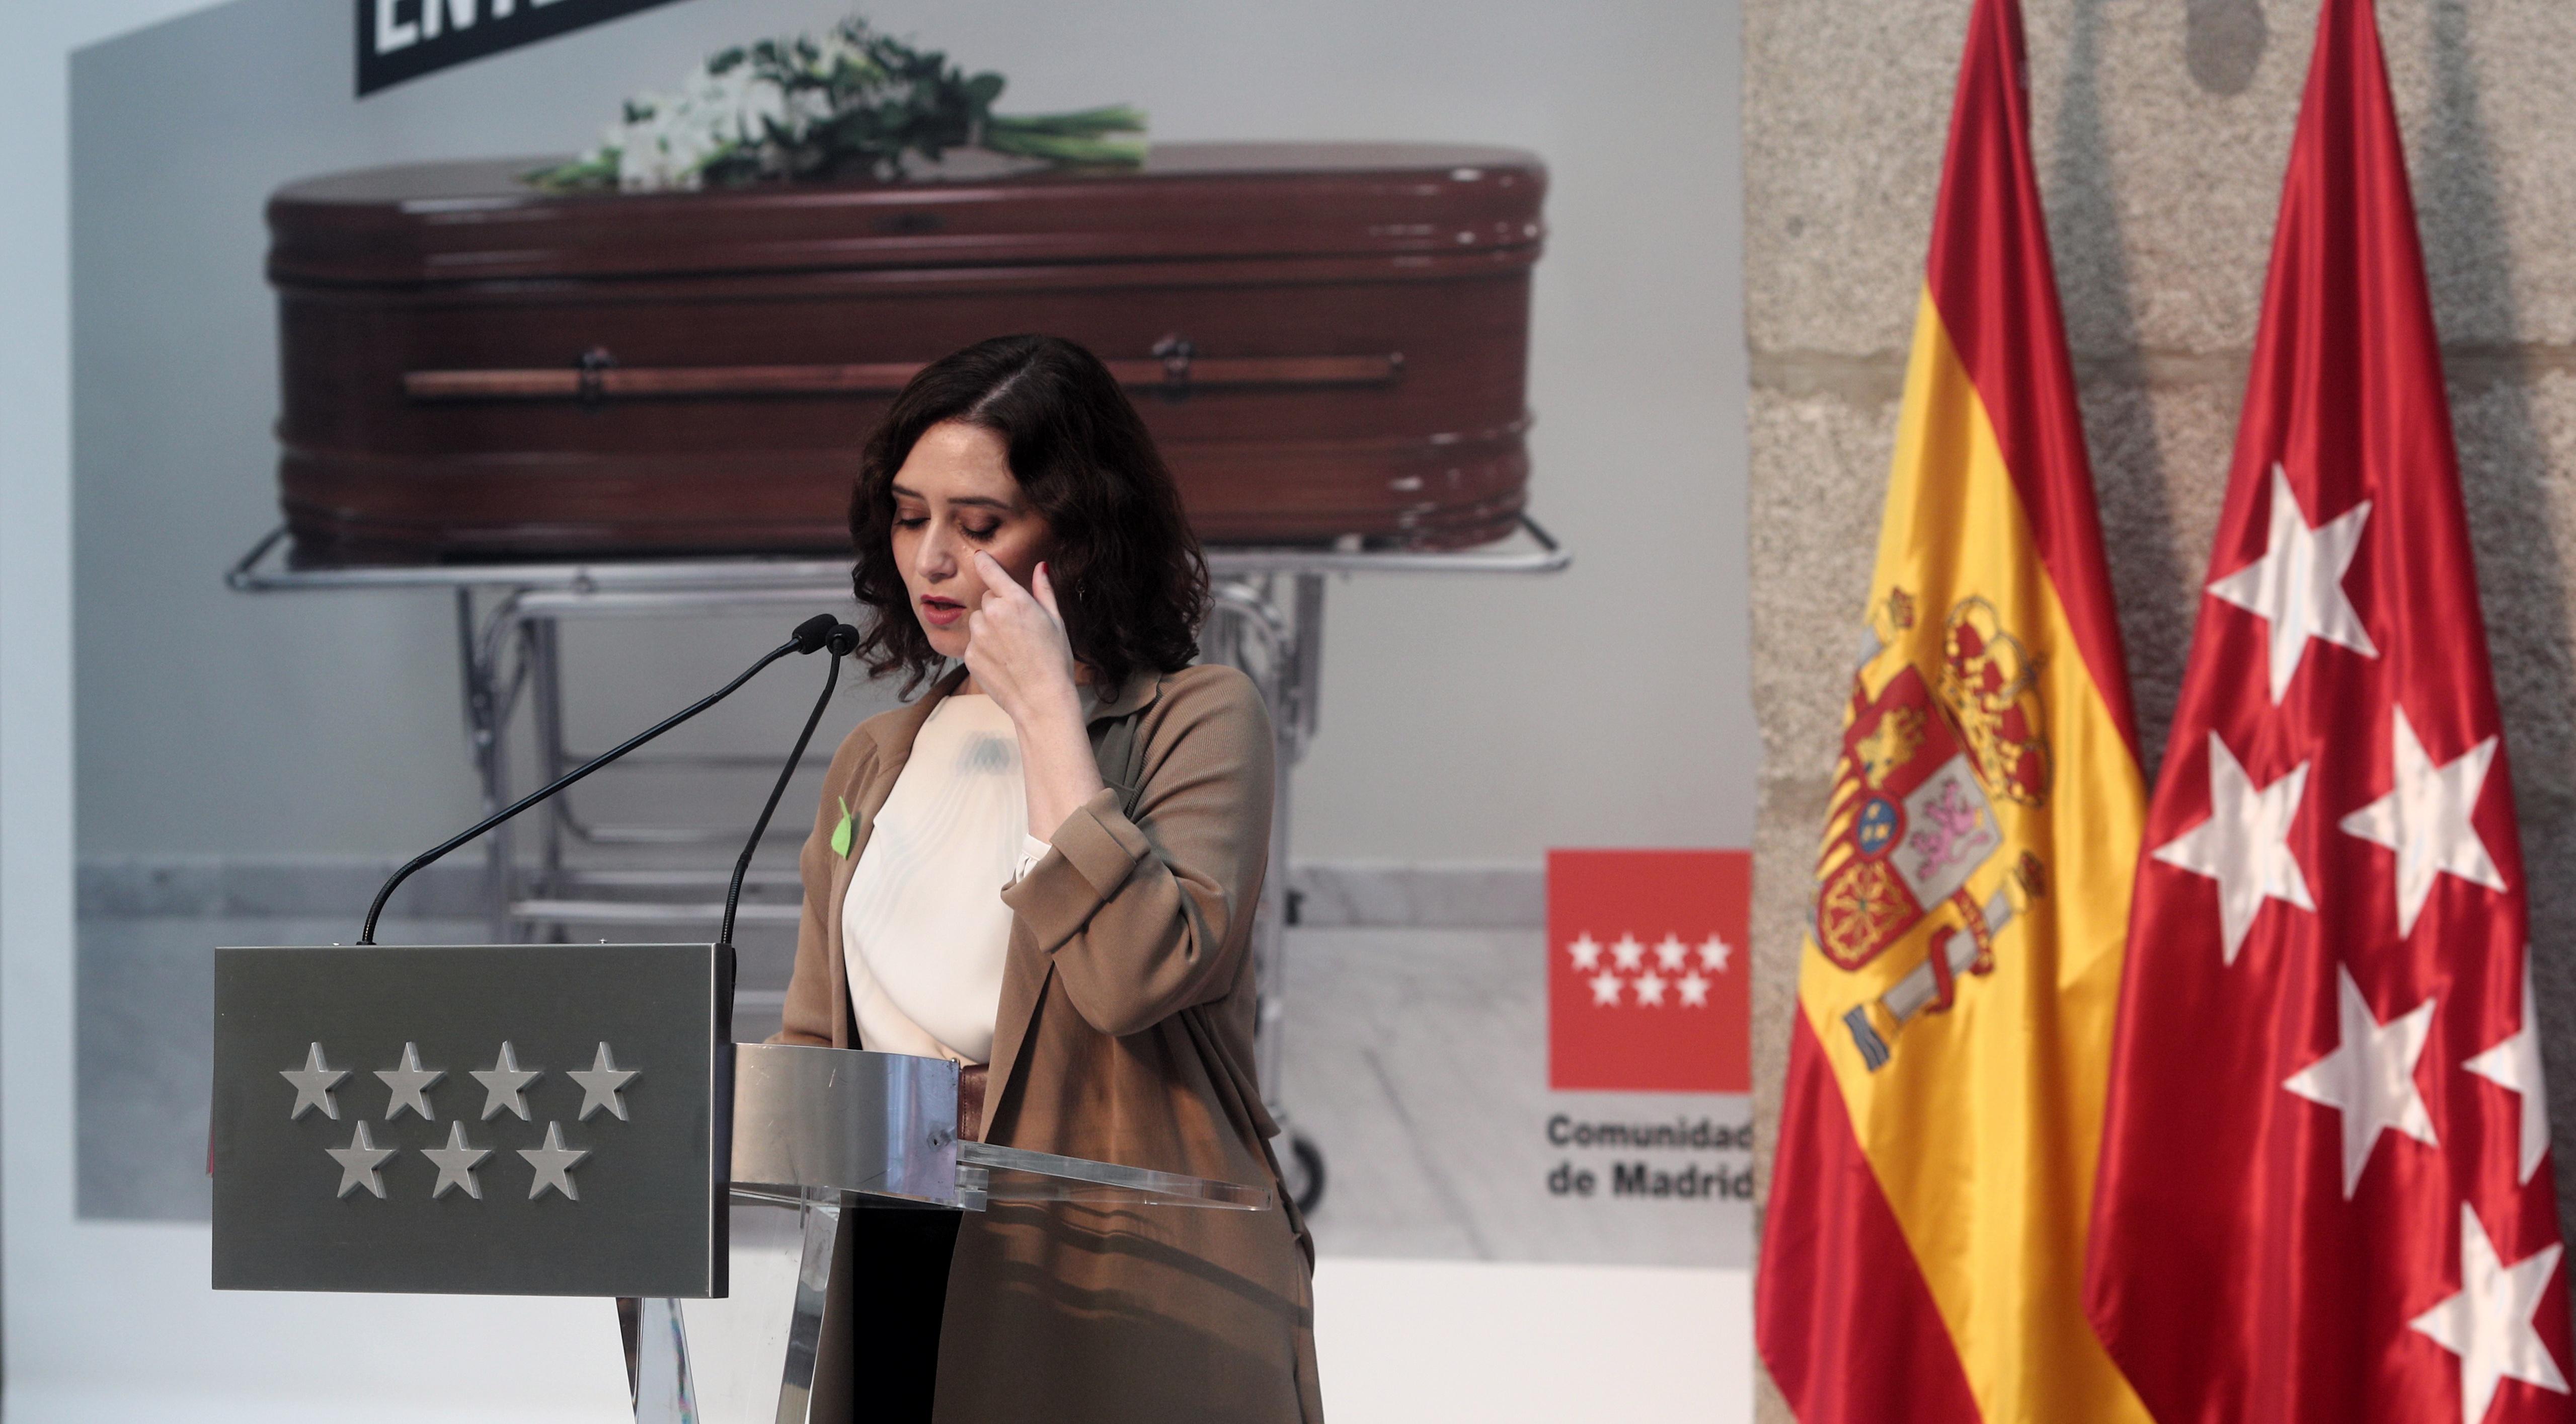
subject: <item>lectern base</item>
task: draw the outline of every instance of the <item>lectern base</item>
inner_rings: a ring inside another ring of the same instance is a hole
[[[636,1414],[638,1424],[809,1424],[809,1420],[846,1424],[847,1410],[814,1410],[820,1342],[843,1212],[839,1193],[771,1194],[735,1190],[730,1206],[729,1295],[722,1299],[646,1300],[642,1304],[637,1343]],[[846,1394],[846,1382],[826,1381],[826,1393]]]

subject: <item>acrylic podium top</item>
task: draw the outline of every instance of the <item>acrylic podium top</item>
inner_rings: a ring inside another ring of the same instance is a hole
[[[1275,1204],[1269,1189],[957,1139],[958,1066],[943,1059],[794,1045],[736,1044],[731,1179],[736,1193],[851,1191],[899,1204],[981,1211],[989,1201],[1067,1201],[1260,1210]]]

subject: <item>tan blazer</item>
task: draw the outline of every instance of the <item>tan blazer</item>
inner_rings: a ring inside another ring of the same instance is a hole
[[[1312,1240],[1281,1186],[1253,1065],[1255,983],[1248,937],[1266,866],[1275,785],[1273,732],[1257,688],[1236,669],[1207,666],[1136,676],[1092,714],[1090,729],[1107,788],[1074,813],[1052,838],[1052,850],[1001,897],[1014,910],[986,1097],[986,1141],[1272,1188],[1282,1204],[1264,1212],[1005,1203],[962,1219],[942,1327],[936,1416],[963,1424],[1033,1421],[1320,1421],[1312,1332]],[[842,956],[842,906],[857,859],[932,707],[963,679],[956,669],[918,701],[862,723],[836,752],[801,861],[805,893],[798,950],[778,1042],[858,1045]],[[848,855],[830,848],[843,797],[856,820]],[[1108,733],[1132,714],[1133,737]]]

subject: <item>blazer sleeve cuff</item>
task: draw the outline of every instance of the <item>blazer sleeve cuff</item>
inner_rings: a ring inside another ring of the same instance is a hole
[[[1115,791],[1104,789],[1075,810],[1055,832],[1050,852],[1003,892],[1002,899],[1027,922],[1044,950],[1051,952],[1079,932],[1096,910],[1116,893],[1151,848],[1139,828],[1117,811]]]

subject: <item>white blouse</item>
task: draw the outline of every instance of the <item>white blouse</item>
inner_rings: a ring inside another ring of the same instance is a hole
[[[1029,836],[1021,757],[1014,722],[988,696],[951,694],[932,709],[871,831],[849,884],[843,908],[844,960],[861,1041],[870,1049],[981,1064],[990,1058],[1012,913],[999,894],[1048,851],[1049,843]]]

